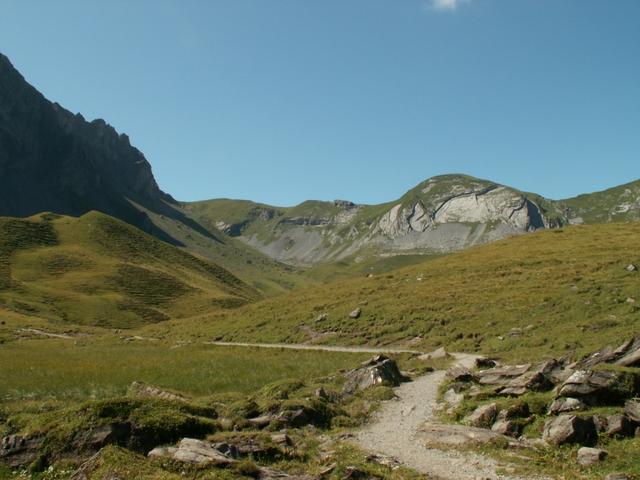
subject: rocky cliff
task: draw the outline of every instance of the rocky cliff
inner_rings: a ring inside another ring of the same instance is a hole
[[[145,210],[189,222],[176,207],[175,199],[160,190],[153,176],[150,164],[139,150],[132,146],[127,136],[119,133],[103,120],[86,121],[81,114],[73,114],[56,103],[50,102],[25,80],[4,55],[0,54],[0,216],[27,216],[44,211],[77,216],[92,210],[100,211],[126,221],[167,240],[173,239],[153,225]]]

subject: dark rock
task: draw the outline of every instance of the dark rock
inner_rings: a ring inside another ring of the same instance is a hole
[[[401,374],[396,363],[392,360],[382,355],[378,355],[362,365],[362,367],[346,372],[344,375],[346,379],[343,389],[343,394],[353,394],[358,390],[362,390],[379,385],[398,386],[404,378]]]
[[[488,358],[480,357],[475,360],[475,364],[476,368],[481,369],[493,368],[497,366],[497,362],[494,360]]]
[[[597,431],[592,417],[580,417],[572,415],[563,415],[546,420],[543,433],[543,440],[548,443],[556,445],[569,444],[579,444],[589,446],[595,445],[597,438]]]
[[[474,374],[468,369],[460,366],[456,366],[448,369],[446,373],[446,376],[455,382],[467,382],[474,381],[476,378]]]
[[[606,451],[600,449],[587,447],[583,447],[578,450],[577,455],[578,462],[581,466],[586,467],[591,466],[605,460],[608,455]]]
[[[26,437],[18,435],[10,435],[3,437],[0,443],[0,459],[10,467],[14,468],[30,464],[39,456],[40,451],[44,438],[42,437]]]

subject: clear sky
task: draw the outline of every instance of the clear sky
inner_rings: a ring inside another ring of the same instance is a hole
[[[640,178],[640,0],[136,0],[100,1],[0,0],[0,49],[44,96],[89,119],[104,118],[145,153],[162,188],[182,201],[229,196],[288,206],[309,198],[331,200],[338,197],[364,203],[390,201],[429,176],[452,172],[469,173],[557,199],[604,188]]]

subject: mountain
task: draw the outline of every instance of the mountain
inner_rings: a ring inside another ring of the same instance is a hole
[[[218,199],[184,204],[185,212],[202,224],[217,228],[230,237],[236,238],[277,260],[295,265],[314,265],[331,262],[350,262],[354,264],[370,261],[372,257],[385,258],[392,256],[418,254],[436,255],[464,249],[515,235],[569,224],[614,222],[640,219],[640,180],[609,190],[560,201],[551,200],[536,194],[523,192],[507,186],[465,175],[452,174],[430,178],[409,191],[396,201],[378,205],[359,205],[342,199],[331,202],[307,201],[294,207],[283,208],[241,200]]]
[[[342,260],[348,257],[375,254],[443,253],[555,225],[556,219],[555,212],[549,212],[547,202],[539,198],[496,183],[463,175],[445,175],[424,181],[395,201],[380,205],[359,205],[346,201],[322,202],[308,201],[291,208],[279,208],[245,201],[217,200],[187,204],[184,210],[199,222],[215,226],[230,236],[238,238],[275,259],[289,263],[305,265]]]
[[[159,240],[121,221],[95,211],[76,218],[47,213],[24,219],[0,217],[0,310],[73,324],[125,328],[230,308],[234,308],[260,298],[260,294],[225,269]]]
[[[86,121],[81,114],[73,114],[57,104],[49,101],[25,80],[4,55],[0,54],[0,216],[27,217],[43,212],[51,212],[63,215],[80,216],[91,211],[98,211],[124,221],[171,244],[183,247],[232,271],[264,292],[273,293],[291,289],[302,281],[291,268],[279,264],[239,242],[225,237],[214,228],[207,229],[186,215],[178,202],[159,188],[155,180],[149,163],[141,152],[132,146],[127,135],[118,133],[103,120]]]

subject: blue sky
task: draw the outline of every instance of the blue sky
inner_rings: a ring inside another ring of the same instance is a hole
[[[640,0],[306,0],[98,1],[0,0],[0,49],[44,96],[89,119],[104,118],[146,154],[161,187],[182,201],[220,197],[243,198],[287,206],[309,198],[328,200],[342,198],[364,203],[390,201],[429,176],[460,171],[557,198],[605,188],[640,178]]]

